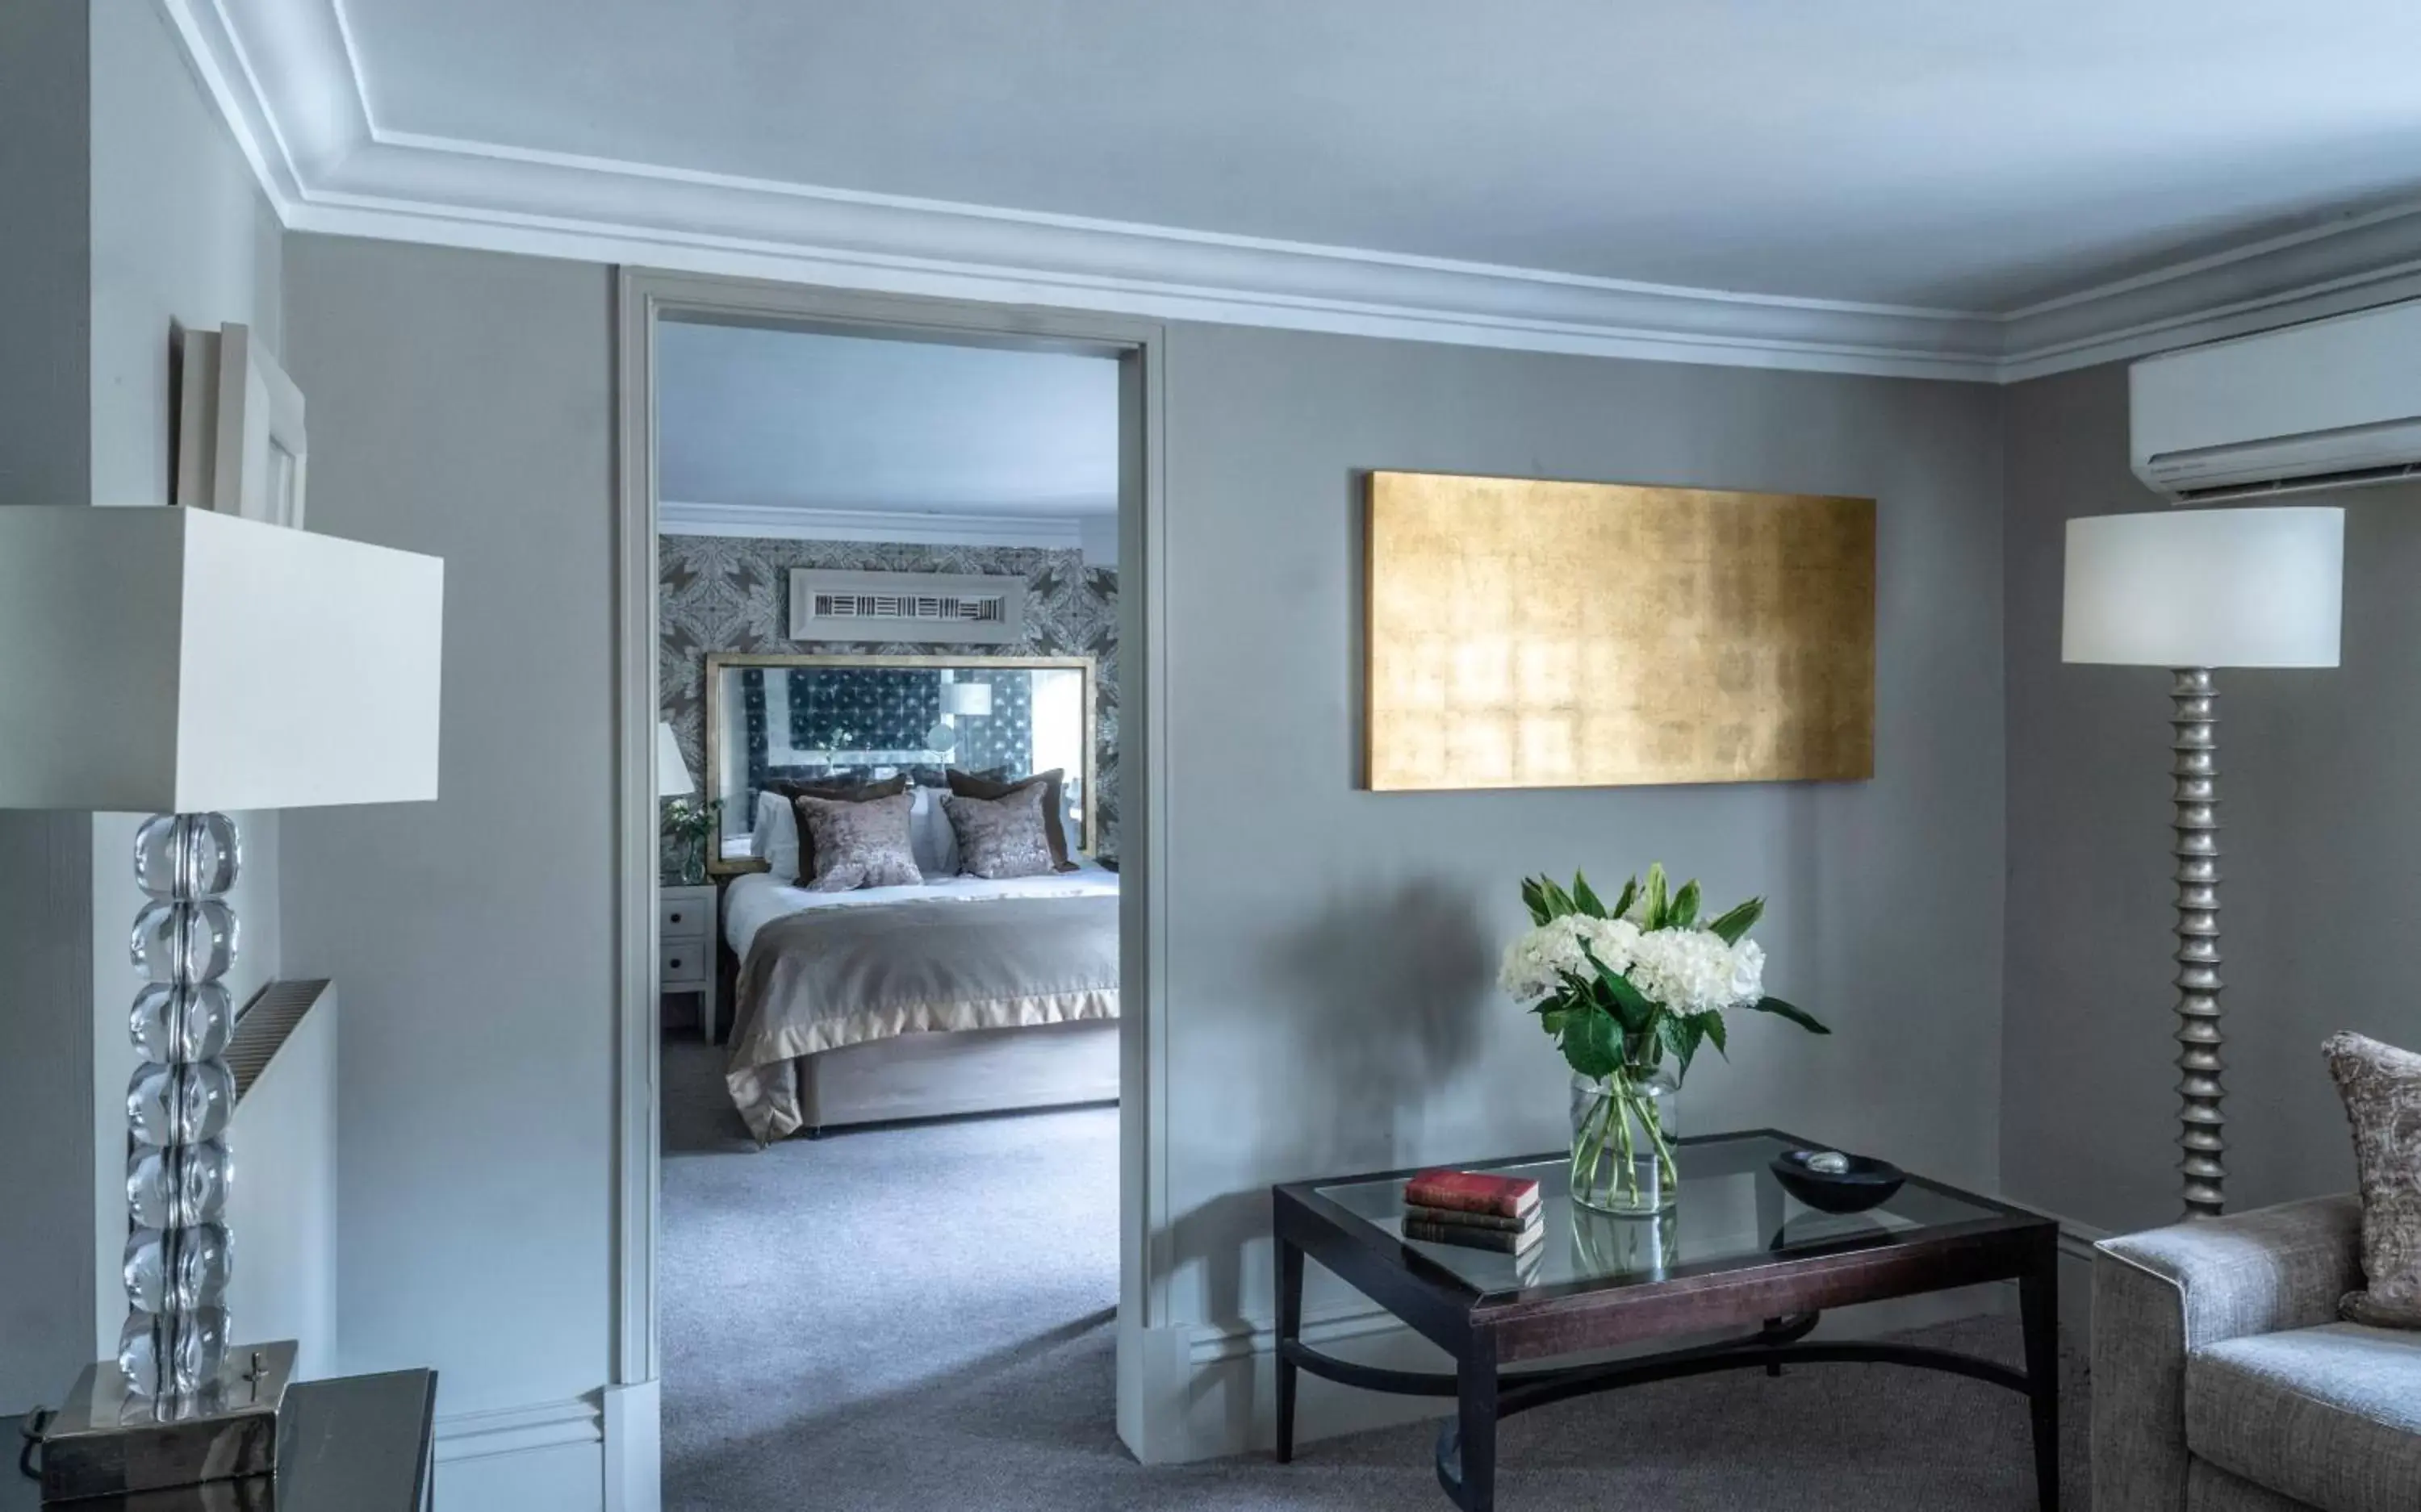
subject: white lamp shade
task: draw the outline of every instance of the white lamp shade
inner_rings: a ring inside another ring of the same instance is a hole
[[[443,563],[437,559],[226,515],[180,507],[0,507],[0,807],[182,813],[432,800],[438,792]]]
[[[2335,667],[2340,662],[2344,510],[2317,507],[2187,510],[2081,518],[2068,523],[2063,631],[2063,661],[2172,667]]]
[[[687,767],[676,736],[668,722],[660,721],[656,757],[658,793],[661,798],[690,797],[696,791],[693,777]]]
[[[942,686],[942,709],[945,713],[954,716],[987,717],[992,712],[992,686],[988,682],[950,682]]]

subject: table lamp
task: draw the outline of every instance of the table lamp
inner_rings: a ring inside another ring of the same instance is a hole
[[[2216,1216],[2223,1210],[2224,1155],[2218,926],[2220,865],[2213,668],[2334,667],[2339,664],[2344,521],[2341,507],[2308,507],[2173,511],[2082,518],[2068,522],[2062,659],[2069,662],[2163,666],[2172,669],[2177,943],[2183,1200],[2188,1217]]]
[[[237,956],[239,921],[226,896],[241,867],[241,838],[225,811],[433,800],[437,793],[443,564],[436,559],[212,512],[180,507],[0,507],[0,808],[151,813],[136,835],[133,876],[145,896],[130,942],[137,989],[129,1022],[141,1063],[127,1090],[129,1234],[122,1265],[130,1308],[116,1358],[88,1366],[43,1438],[44,1497],[133,1492],[264,1473],[273,1465],[275,1418],[295,1345],[231,1346],[226,1294],[233,1259],[224,1211],[233,1166],[223,1134],[236,1099],[225,1052],[237,1014],[221,979]]]

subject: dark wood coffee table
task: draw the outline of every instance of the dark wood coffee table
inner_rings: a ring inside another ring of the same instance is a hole
[[[1772,1130],[1685,1139],[1676,1149],[1680,1177],[1677,1208],[1656,1220],[1605,1218],[1570,1202],[1563,1155],[1488,1161],[1466,1167],[1535,1177],[1540,1181],[1547,1237],[1523,1258],[1402,1239],[1402,1171],[1273,1187],[1278,1320],[1276,1458],[1291,1459],[1298,1371],[1373,1391],[1457,1398],[1460,1411],[1441,1427],[1436,1458],[1440,1483],[1464,1512],[1492,1510],[1496,1426],[1507,1414],[1601,1390],[1726,1369],[1823,1362],[1879,1362],[1952,1372],[2020,1391],[2029,1398],[2039,1507],[2057,1509],[2057,1225],[2040,1215],[1913,1176],[1888,1202],[1859,1215],[1821,1214],[1787,1194],[1767,1166],[1776,1154],[1815,1146]],[[1823,1309],[2009,1279],[2020,1282],[2026,1369],[1938,1348],[1881,1342],[1806,1341]],[[1405,1372],[1336,1360],[1301,1342],[1304,1259],[1316,1260],[1453,1356],[1454,1373]],[[1524,1363],[1746,1325],[1755,1327],[1723,1341],[1607,1364],[1507,1369]]]

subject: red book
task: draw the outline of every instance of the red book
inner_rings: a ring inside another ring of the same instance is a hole
[[[1422,1173],[1408,1180],[1403,1197],[1409,1205],[1488,1214],[1507,1218],[1524,1218],[1539,1206],[1539,1182],[1533,1178],[1505,1177],[1492,1174],[1440,1169]]]

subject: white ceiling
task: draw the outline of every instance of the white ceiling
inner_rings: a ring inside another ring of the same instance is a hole
[[[1105,357],[853,337],[741,326],[666,322],[658,338],[659,492],[667,501],[763,509],[911,511],[959,516],[1079,517],[1114,515],[1118,493],[1118,365]]]
[[[2398,0],[2050,0],[1966,6],[1931,0],[164,0],[290,224],[880,288],[1561,350],[1992,379],[2048,369],[2413,291],[2421,273],[2421,4]]]
[[[2421,9],[2413,0],[2050,0],[1965,6],[1934,0],[1705,0],[1684,5],[1582,0],[913,0],[796,5],[731,0],[347,0],[374,116],[390,129],[848,189],[1723,289],[2001,311],[2358,206],[2421,195]]]

